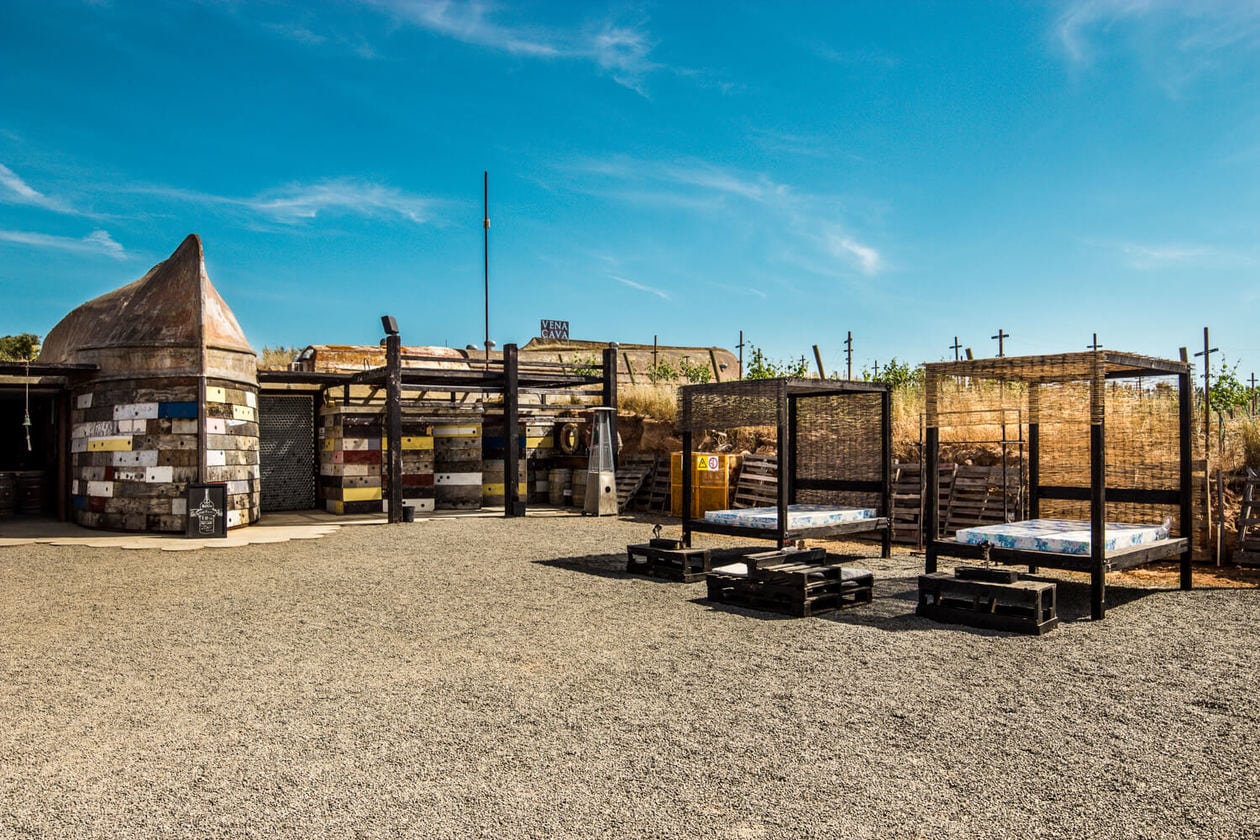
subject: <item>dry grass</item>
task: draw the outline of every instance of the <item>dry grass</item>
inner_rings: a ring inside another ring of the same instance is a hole
[[[619,411],[627,413],[633,413],[663,421],[674,422],[677,418],[678,409],[677,398],[677,386],[670,384],[635,384],[619,389],[618,398]]]

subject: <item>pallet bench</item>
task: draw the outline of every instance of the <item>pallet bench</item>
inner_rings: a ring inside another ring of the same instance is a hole
[[[707,598],[714,602],[800,617],[806,617],[872,602],[874,576],[870,571],[827,563],[825,550],[819,548],[808,550],[783,550],[750,554],[740,563],[714,568],[707,576]]]
[[[916,614],[939,622],[960,624],[973,627],[1042,635],[1057,626],[1056,585],[1052,583],[1018,580],[1012,570],[962,568],[956,576],[941,571],[919,576],[919,598]]]

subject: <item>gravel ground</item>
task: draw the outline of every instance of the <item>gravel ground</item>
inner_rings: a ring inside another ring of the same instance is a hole
[[[860,561],[877,573],[876,602],[829,617],[792,620],[702,603],[703,585],[663,583],[624,575],[624,546],[649,536],[647,519],[438,519],[409,525],[349,528],[319,540],[178,554],[98,548],[35,546],[0,550],[0,835],[20,837],[636,837],[829,838],[960,837],[1253,838],[1260,835],[1259,594],[1255,589],[1112,589],[1108,619],[1089,623],[1087,586],[1060,586],[1061,627],[1041,639],[935,624],[912,615],[919,559],[906,554]]]

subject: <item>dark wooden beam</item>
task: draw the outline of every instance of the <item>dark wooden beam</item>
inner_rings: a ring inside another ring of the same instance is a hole
[[[504,483],[505,517],[523,517],[526,512],[526,502],[520,497],[518,476],[520,459],[518,428],[519,424],[519,397],[518,378],[519,350],[516,344],[509,343],[503,347],[503,360],[504,390],[503,394],[504,428]]]

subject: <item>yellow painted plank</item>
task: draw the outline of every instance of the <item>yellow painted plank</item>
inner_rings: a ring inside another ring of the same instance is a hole
[[[256,419],[256,410],[248,406],[240,405],[233,405],[233,419],[252,422]]]
[[[88,439],[88,451],[131,451],[133,448],[131,436],[113,436],[109,437],[101,437]]]
[[[434,446],[433,436],[404,436],[401,440],[401,448],[405,450],[432,450]]]
[[[222,387],[216,387],[212,386],[206,388],[206,402],[226,402],[226,389]]]
[[[505,495],[505,483],[483,483],[482,488],[482,492],[483,496],[501,496]],[[527,494],[527,487],[526,482],[520,482],[518,486],[518,492],[523,496]]]
[[[382,488],[378,487],[364,487],[362,488],[342,488],[343,502],[382,500]]]

